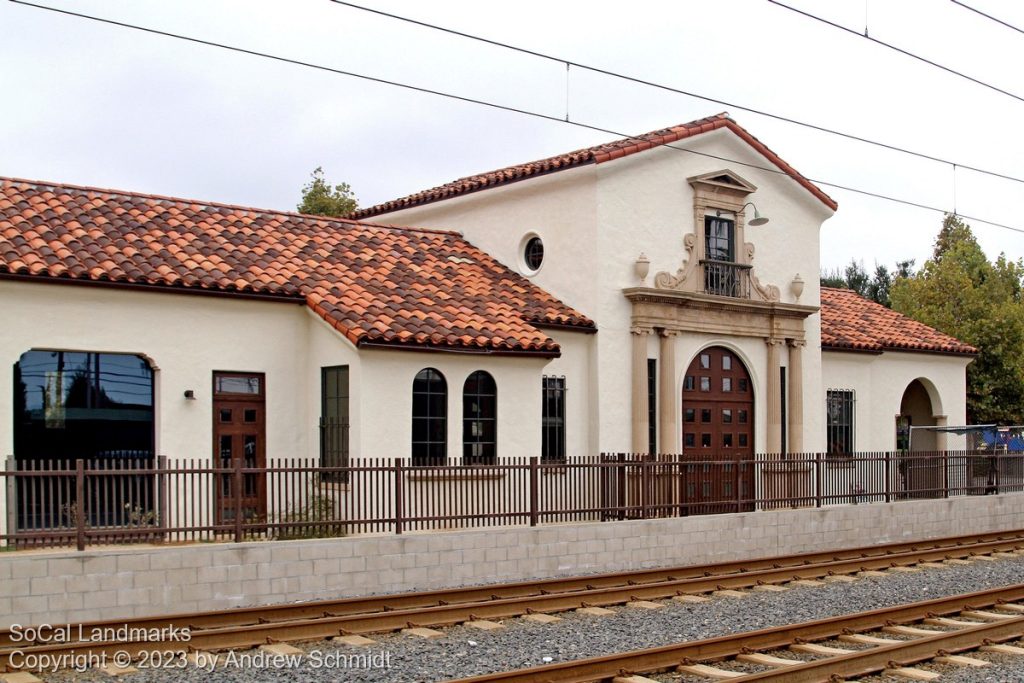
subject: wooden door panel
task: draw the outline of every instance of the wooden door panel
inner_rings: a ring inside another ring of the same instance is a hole
[[[233,469],[236,465],[246,468],[266,468],[266,451],[265,378],[259,373],[214,373],[214,456],[216,467]],[[242,473],[241,486],[236,486],[233,473],[221,474],[215,502],[215,524],[226,524],[235,522],[236,510],[240,509],[243,520],[249,523],[266,520],[266,473]]]

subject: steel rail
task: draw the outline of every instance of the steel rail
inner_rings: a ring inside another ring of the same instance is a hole
[[[1024,600],[1024,584],[1010,586],[791,625],[586,659],[459,679],[448,683],[589,683],[612,680],[630,673],[646,673],[669,670],[688,663],[726,659],[745,652],[781,649],[798,642],[830,639],[846,633],[876,630],[890,624],[912,622],[934,615],[948,615],[967,610]],[[995,642],[1014,638],[1024,631],[1024,617],[1013,617],[990,624],[983,624],[881,647],[733,679],[737,681],[828,681],[834,673],[851,676],[861,672],[870,673],[886,667],[893,661],[912,663],[935,657],[937,650],[960,651],[974,648],[988,640]],[[787,679],[769,677],[793,674],[801,675],[805,670],[808,677]],[[871,660],[868,653],[876,653],[876,658]]]
[[[976,553],[987,552],[992,543],[1024,543],[1024,530],[1007,531],[835,550],[718,563],[557,578],[470,587],[255,607],[76,623],[71,635],[77,635],[79,628],[85,633],[128,625],[140,629],[159,629],[174,626],[188,626],[193,632],[203,629],[251,625],[277,621],[386,612],[468,603],[490,602],[495,600],[587,591],[598,589],[679,581],[684,579],[756,572],[761,570],[805,566],[850,559],[887,558],[900,559],[908,553],[944,549]],[[11,628],[0,631],[0,649],[24,645],[13,640]]]
[[[175,651],[185,647],[195,650],[217,650],[250,647],[267,642],[317,640],[340,635],[388,632],[410,627],[448,626],[478,619],[506,619],[534,612],[560,612],[588,606],[608,606],[640,600],[666,599],[677,595],[705,593],[720,589],[752,588],[758,585],[880,569],[1016,549],[1020,542],[1015,539],[970,545],[954,546],[867,557],[857,557],[835,561],[776,567],[754,571],[695,577],[645,584],[641,583],[558,593],[547,593],[477,602],[445,604],[426,607],[340,615],[324,611],[313,617],[279,621],[265,620],[251,624],[190,631],[190,642],[145,642],[81,641],[46,644],[15,648],[23,654],[94,653],[124,651],[137,654],[147,651]],[[0,670],[9,668],[10,649],[0,650]],[[137,628],[137,622],[127,622]],[[179,622],[178,627],[189,625]]]
[[[1018,638],[1024,635],[1024,615],[1003,620],[940,632],[933,636],[919,636],[897,644],[877,646],[847,654],[776,669],[731,679],[735,683],[757,682],[764,683],[826,683],[838,677],[844,678],[870,675],[892,667],[893,663],[905,666],[927,661],[945,653],[951,654],[973,650],[989,643],[997,643]]]

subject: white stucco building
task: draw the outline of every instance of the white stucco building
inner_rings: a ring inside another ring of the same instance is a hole
[[[266,463],[296,457],[337,465],[356,457],[473,465],[513,457],[569,458],[608,452],[712,453],[731,460],[768,452],[845,452],[896,449],[898,426],[965,423],[965,369],[975,351],[956,340],[846,292],[818,287],[820,226],[836,211],[836,203],[728,117],[724,115],[466,179],[359,212],[359,221],[318,218],[200,201],[0,178],[0,384],[1,452],[12,461],[164,455],[175,461]],[[241,494],[254,511],[267,508],[258,480]],[[941,436],[914,446],[942,448]],[[6,529],[19,522],[7,504]]]

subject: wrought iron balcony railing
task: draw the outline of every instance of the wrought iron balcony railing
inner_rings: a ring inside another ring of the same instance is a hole
[[[712,295],[746,299],[750,298],[751,288],[750,275],[751,265],[713,260],[701,260],[701,265],[703,272],[703,292]]]

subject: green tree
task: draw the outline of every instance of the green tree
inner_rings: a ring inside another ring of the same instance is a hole
[[[311,173],[311,180],[302,189],[302,200],[297,207],[299,213],[340,217],[348,216],[358,208],[358,203],[349,185],[344,183],[332,186],[325,180],[322,167],[318,167]]]
[[[980,354],[967,370],[968,394],[967,398],[968,420],[973,423],[1021,424],[1024,420],[1024,306],[1021,295],[1024,263],[1009,261],[1003,254],[990,263],[968,225],[955,215],[947,215],[935,243],[933,255],[915,275],[895,280],[890,291],[894,309],[978,348]]]
[[[850,289],[863,296],[887,307],[891,307],[890,290],[895,279],[910,277],[913,271],[914,260],[899,261],[896,265],[895,277],[887,266],[876,263],[874,274],[870,276],[862,263],[852,259],[849,265],[843,270],[824,271],[821,276],[821,285],[831,287]]]

